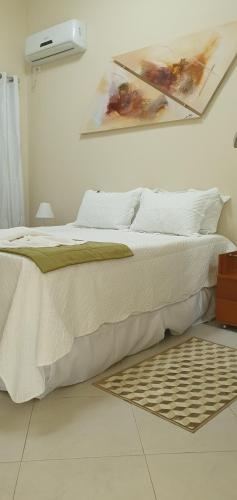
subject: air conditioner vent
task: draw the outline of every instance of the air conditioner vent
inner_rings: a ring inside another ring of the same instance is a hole
[[[73,47],[71,48],[70,48],[56,52],[53,55],[53,56],[57,56],[67,53],[65,52],[70,52],[75,51],[75,48]],[[46,56],[42,56],[38,58],[34,59],[32,59],[32,63],[34,63],[38,62],[43,61],[49,58],[52,58],[52,55],[47,55]]]

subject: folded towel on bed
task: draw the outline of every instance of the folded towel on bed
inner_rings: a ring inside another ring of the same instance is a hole
[[[9,248],[42,247],[55,247],[61,245],[70,245],[81,244],[85,243],[85,240],[78,240],[62,236],[57,236],[52,233],[48,234],[41,231],[37,228],[19,227],[4,230],[0,230],[0,248]]]
[[[123,244],[100,242],[87,242],[82,244],[69,246],[67,245],[63,245],[55,247],[35,248],[0,248],[0,252],[2,252],[14,254],[31,259],[39,268],[44,273],[72,265],[95,261],[101,261],[113,259],[119,259],[133,256],[133,253],[129,247]]]

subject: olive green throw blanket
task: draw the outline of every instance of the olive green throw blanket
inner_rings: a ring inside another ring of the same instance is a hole
[[[119,259],[133,256],[133,253],[130,248],[123,244],[100,242],[87,242],[79,245],[63,245],[55,247],[42,247],[0,248],[0,252],[10,253],[29,258],[38,266],[40,270],[44,273],[75,264],[80,264],[88,262],[115,259]]]

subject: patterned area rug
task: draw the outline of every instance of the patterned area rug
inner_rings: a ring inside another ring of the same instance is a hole
[[[108,377],[95,384],[95,386],[176,424],[189,431],[194,432],[216,415],[237,398],[237,350],[198,338],[192,337],[182,343],[118,373]]]

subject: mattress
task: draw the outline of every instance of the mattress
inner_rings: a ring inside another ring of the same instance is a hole
[[[45,233],[91,241],[103,241],[125,243],[132,249],[134,256],[129,258],[116,261],[95,262],[72,266],[44,274],[28,259],[13,255],[0,254],[0,278],[1,282],[0,297],[0,377],[14,400],[24,391],[24,400],[31,399],[33,386],[36,393],[42,390],[42,367],[49,366],[69,353],[76,338],[92,334],[102,325],[122,321],[133,315],[154,311],[169,305],[181,302],[194,295],[204,288],[213,287],[216,283],[218,254],[234,250],[235,246],[227,239],[219,235],[185,237],[155,234],[139,233],[123,230],[103,230],[75,228],[72,224],[67,226],[44,228]]]

